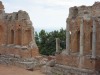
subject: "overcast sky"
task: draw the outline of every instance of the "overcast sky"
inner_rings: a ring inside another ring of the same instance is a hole
[[[46,31],[59,30],[60,28],[64,28],[65,30],[66,26],[66,19],[68,15],[69,11],[69,8],[74,6],[87,5],[87,6],[94,5],[92,4],[96,1],[100,1],[100,0],[1,0],[5,6],[5,11],[8,13],[20,10],[24,10],[28,12],[32,22],[35,29],[35,31],[40,31],[41,29],[45,29]]]

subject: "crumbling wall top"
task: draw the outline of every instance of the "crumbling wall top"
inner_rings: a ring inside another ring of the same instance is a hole
[[[97,16],[95,17],[100,16],[100,2],[96,2],[91,6],[85,6],[83,5],[78,7],[74,6],[76,7],[71,7],[69,10],[69,17],[68,18],[76,19],[74,18],[78,17],[84,17],[84,19],[88,19],[92,17],[93,16]]]
[[[0,9],[4,9],[4,6],[0,0]]]
[[[25,20],[30,20],[30,18],[27,12],[25,11],[19,10],[18,12],[8,13],[6,13],[6,15],[5,19],[10,20],[20,20],[18,21]]]

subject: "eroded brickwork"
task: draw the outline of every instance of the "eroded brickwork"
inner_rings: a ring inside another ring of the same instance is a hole
[[[100,2],[96,2],[91,6],[87,6],[71,7],[69,10],[69,15],[66,22],[67,22],[67,29],[66,33],[67,37],[66,36],[67,43],[66,41],[67,45],[65,45],[70,47],[66,47],[66,50],[59,54],[56,54],[56,65],[52,68],[51,73],[52,73],[51,75],[59,74],[60,75],[100,75],[100,45],[99,47],[100,43]],[[68,41],[68,40],[70,36],[70,41]],[[70,33],[70,35],[67,34]],[[70,53],[65,53],[68,52]]]
[[[27,12],[25,11],[19,10],[21,11],[10,13],[5,13],[4,8],[4,6],[0,0],[0,54],[3,55],[1,54],[6,55],[10,55],[17,56],[23,58],[29,58],[39,55],[38,50],[38,48],[35,42],[34,35],[34,29],[32,25],[32,23],[29,16]]]

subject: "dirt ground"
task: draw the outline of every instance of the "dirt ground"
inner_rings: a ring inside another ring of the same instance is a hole
[[[41,70],[29,71],[18,67],[12,66],[10,66],[0,65],[0,75],[46,75],[44,74],[43,74],[39,71]]]

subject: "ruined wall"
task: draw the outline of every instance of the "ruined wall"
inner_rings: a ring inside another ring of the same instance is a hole
[[[53,73],[51,75],[55,74],[64,75],[100,75],[100,45],[99,47],[100,43],[100,2],[96,2],[91,6],[82,6],[76,7],[78,6],[72,7],[69,9],[69,15],[66,22],[67,24],[67,28],[66,33],[67,33],[66,35],[67,45],[69,45],[69,48],[65,48],[67,49],[65,50],[59,54],[56,54],[56,62],[55,66],[51,69],[51,73]],[[70,35],[70,41],[68,41],[69,38]],[[68,33],[70,33],[70,34],[68,37]],[[97,46],[94,48],[92,47]],[[94,28],[95,26],[95,30]],[[68,52],[70,53],[67,53]]]
[[[28,14],[26,11],[19,10],[18,12],[9,13],[5,13],[4,8],[4,6],[0,0],[0,54],[6,54],[10,55],[19,56],[24,58],[33,57],[37,55],[39,55],[38,50],[38,48],[35,42],[34,33],[34,29],[32,25],[32,23]]]
[[[70,46],[71,52],[79,52],[79,48],[80,42],[79,44],[80,34],[80,30],[81,18],[83,18],[83,22],[84,28],[83,26],[84,32],[84,54],[91,54],[92,46],[92,34],[93,30],[92,32],[93,24],[93,17],[95,17],[96,27],[97,31],[96,29],[97,40],[96,44],[97,42],[96,47],[97,45],[96,50],[98,56],[100,53],[99,48],[100,50],[99,44],[100,44],[99,40],[100,42],[100,36],[99,38],[100,34],[99,35],[100,31],[100,24],[99,26],[100,20],[100,8],[99,10],[100,6],[100,2],[96,2],[92,5],[94,6],[80,6],[78,7],[74,6],[76,7],[71,7],[69,10],[69,18],[68,16],[69,22],[69,26],[70,24],[69,28],[71,33],[71,42]]]

